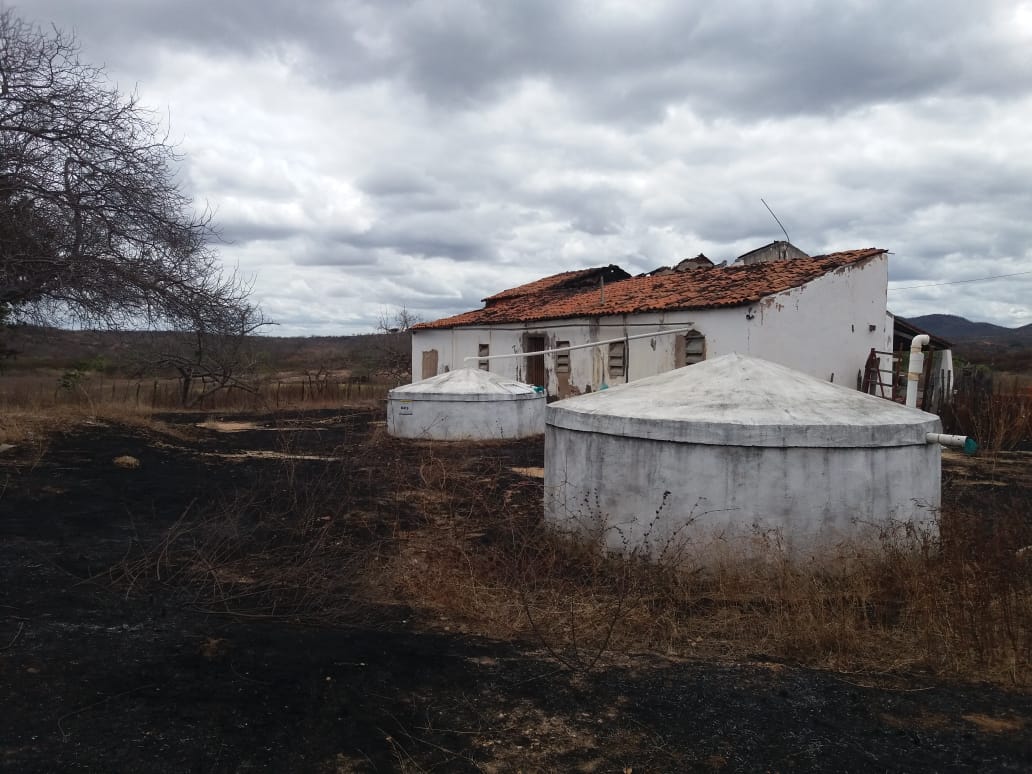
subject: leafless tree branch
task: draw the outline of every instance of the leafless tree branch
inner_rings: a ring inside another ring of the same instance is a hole
[[[44,324],[74,321],[85,324],[158,327],[194,331],[206,336],[254,330],[263,323],[260,311],[249,300],[249,287],[234,274],[224,272],[210,244],[217,238],[209,210],[198,212],[174,178],[181,159],[154,115],[140,104],[136,94],[123,95],[108,83],[103,69],[80,62],[77,41],[58,29],[48,30],[26,23],[8,9],[0,11],[0,316]]]

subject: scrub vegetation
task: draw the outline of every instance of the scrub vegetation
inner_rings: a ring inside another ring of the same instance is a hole
[[[418,487],[400,481],[387,491],[403,491],[419,505],[411,521],[391,531],[398,540],[385,542],[376,587],[393,589],[399,600],[470,631],[506,638],[527,638],[542,645],[557,662],[574,671],[591,671],[610,653],[649,651],[699,658],[762,658],[859,673],[909,671],[1028,687],[1032,662],[1032,482],[1027,455],[1000,454],[974,463],[948,454],[945,503],[937,529],[918,533],[899,525],[837,547],[830,557],[789,559],[778,534],[757,535],[747,547],[722,543],[669,546],[658,564],[631,554],[611,555],[559,534],[541,522],[541,481],[511,476],[489,446],[477,449],[472,460],[451,450],[425,450],[418,460]]]
[[[557,533],[542,522],[542,440],[464,444],[393,439],[385,433],[382,379],[349,383],[364,393],[313,393],[310,375],[294,371],[291,393],[226,391],[241,402],[185,411],[175,401],[139,400],[127,377],[98,368],[67,389],[49,374],[12,371],[0,376],[0,443],[15,444],[0,454],[0,578],[3,582],[0,673],[19,715],[8,720],[6,761],[21,769],[84,761],[96,768],[162,770],[161,739],[174,739],[208,771],[275,763],[283,769],[328,771],[425,770],[684,770],[796,765],[845,768],[894,760],[913,770],[942,770],[964,755],[988,768],[1018,770],[1028,765],[1026,737],[1032,725],[1032,458],[1027,451],[989,450],[972,457],[945,452],[943,507],[936,530],[876,529],[820,558],[789,558],[777,534],[755,535],[748,544],[668,545],[662,562],[606,553]],[[783,740],[814,738],[811,708],[819,704],[831,730],[817,748]],[[132,744],[93,744],[113,727],[136,729]],[[220,720],[201,731],[189,708],[202,706]],[[60,693],[61,721],[57,729],[42,690]],[[42,394],[15,387],[34,377],[49,385]],[[113,649],[122,655],[110,664],[89,657]],[[110,714],[131,706],[119,725]],[[62,745],[34,742],[57,734]]]
[[[1002,378],[995,379],[989,389],[973,390],[959,394],[953,403],[945,407],[943,415],[944,429],[949,432],[975,437],[983,448],[994,450],[1032,450],[1032,376],[1008,375]]]
[[[945,676],[1030,686],[1032,648],[1032,459],[1024,452],[988,452],[971,459],[946,451],[943,507],[936,528],[918,532],[905,525],[860,529],[864,537],[836,546],[829,556],[791,558],[777,533],[756,534],[745,544],[720,541],[659,547],[660,562],[647,561],[632,551],[611,555],[562,535],[542,522],[541,443],[433,444],[391,439],[375,421],[340,448],[311,452],[299,438],[298,430],[319,431],[319,423],[284,412],[260,414],[260,425],[281,430],[279,447],[262,452],[270,461],[259,485],[185,510],[153,546],[140,545],[108,574],[130,592],[158,584],[190,603],[232,614],[290,616],[315,623],[342,624],[349,620],[355,595],[407,606],[464,631],[539,642],[563,667],[591,670],[607,652],[650,650],[681,656],[735,658],[750,654],[826,668],[876,671],[915,670]],[[0,426],[0,440],[35,443],[40,457],[46,454],[47,437],[61,427],[84,422],[123,425],[189,441],[195,430],[159,419],[129,391],[129,401],[119,404],[120,383],[111,381],[114,398],[69,395],[65,406],[6,411]],[[382,394],[367,385],[352,385],[369,391],[365,410],[371,418],[382,414]],[[212,412],[194,415],[202,427],[238,431],[255,423],[203,422]],[[315,399],[304,405],[307,414],[331,402]],[[293,382],[291,398],[298,399],[308,381]],[[311,474],[312,461],[321,463],[318,477]]]
[[[185,365],[174,353],[190,346],[190,334],[177,332],[71,331],[29,326],[0,327],[0,340],[8,350],[7,357],[0,356],[0,410],[10,413],[43,415],[70,411],[141,415],[180,408],[209,411],[253,411],[329,407],[357,401],[385,399],[389,388],[408,381],[408,374],[398,368],[398,350],[410,346],[410,333],[400,331],[345,337],[318,337],[296,338],[255,336],[233,339],[233,350],[214,367]],[[217,347],[207,351],[206,358],[215,360],[221,351]]]

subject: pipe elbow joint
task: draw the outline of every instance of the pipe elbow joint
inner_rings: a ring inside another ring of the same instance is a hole
[[[924,346],[930,345],[930,335],[926,334],[919,334],[912,339],[910,351],[913,353],[921,352]]]

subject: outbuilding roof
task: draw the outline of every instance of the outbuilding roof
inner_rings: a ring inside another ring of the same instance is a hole
[[[484,308],[414,326],[415,330],[490,324],[530,322],[557,319],[738,306],[755,302],[766,296],[801,286],[828,273],[859,265],[888,252],[878,248],[865,248],[812,257],[748,265],[699,267],[694,271],[593,282],[594,278],[603,276],[618,277],[611,266],[558,274],[507,290],[486,299]]]

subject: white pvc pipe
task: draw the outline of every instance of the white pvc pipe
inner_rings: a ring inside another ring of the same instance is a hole
[[[930,344],[930,337],[927,333],[915,336],[912,340],[908,367],[906,399],[905,403],[908,407],[917,408],[918,383],[923,372],[924,358],[922,347]]]
[[[928,443],[936,443],[946,447],[959,448],[963,449],[967,454],[972,454],[976,452],[978,448],[977,443],[974,438],[966,436],[935,433],[926,433],[926,439]]]
[[[642,334],[638,334],[582,344],[544,350],[508,354],[492,355],[484,357],[476,356],[465,357],[462,362],[526,357],[564,352],[593,347],[619,342],[654,337],[671,334],[684,333],[694,330],[693,326],[674,329],[665,330]]]

